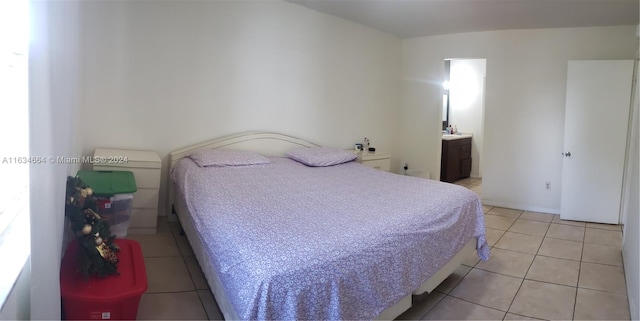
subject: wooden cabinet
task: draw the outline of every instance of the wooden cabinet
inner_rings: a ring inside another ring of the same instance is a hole
[[[391,165],[391,155],[385,154],[366,153],[368,154],[363,154],[359,156],[359,160],[361,164],[370,167],[380,170],[389,172]]]
[[[447,140],[442,139],[442,149],[441,168],[440,181],[453,182],[462,178],[466,178],[470,176],[472,163],[471,154],[471,137]]]
[[[94,164],[93,170],[122,171],[132,171],[136,182],[137,190],[133,198],[133,206],[131,222],[128,230],[128,234],[155,234],[157,226],[158,206],[159,190],[161,175],[161,160],[156,152],[148,151],[127,150],[111,149],[96,149],[93,156],[97,158],[120,157],[126,157],[127,162],[115,163]]]

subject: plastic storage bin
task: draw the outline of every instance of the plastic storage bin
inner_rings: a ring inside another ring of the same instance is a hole
[[[97,198],[98,212],[101,216],[110,222],[111,226],[111,232],[119,238],[126,237],[132,214],[133,200],[133,195],[137,190],[134,176],[132,172],[128,171],[95,171],[83,170],[78,172],[78,177],[93,189],[94,194]]]
[[[136,320],[141,295],[146,291],[148,286],[144,261],[142,251],[138,242],[124,239],[117,239],[113,241],[121,248],[117,255],[119,260],[118,267],[119,275],[111,275],[103,278],[93,277],[86,279],[77,271],[78,245],[76,239],[69,244],[61,264],[60,285],[63,308],[63,317],[67,320]]]

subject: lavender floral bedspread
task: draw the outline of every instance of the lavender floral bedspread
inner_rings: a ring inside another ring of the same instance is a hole
[[[219,274],[227,294],[239,317],[243,319],[281,320],[372,319],[383,310],[409,294],[453,257],[470,238],[478,237],[479,257],[487,259],[490,251],[486,243],[482,206],[475,192],[459,186],[383,172],[353,162],[329,167],[309,167],[285,158],[274,158],[270,164],[238,167],[200,168],[186,157],[173,169],[172,177],[185,196],[197,232],[208,246],[207,250],[210,262]]]

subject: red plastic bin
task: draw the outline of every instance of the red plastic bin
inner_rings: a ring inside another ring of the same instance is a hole
[[[78,244],[76,240],[72,241],[69,245],[64,256],[61,267],[60,283],[64,317],[68,320],[136,320],[138,307],[141,296],[147,289],[147,277],[141,247],[136,241],[124,239],[116,239],[115,243],[122,249],[116,254],[119,260],[118,267],[119,275],[112,275],[101,278],[97,277],[84,278],[82,274],[78,272],[77,257]]]

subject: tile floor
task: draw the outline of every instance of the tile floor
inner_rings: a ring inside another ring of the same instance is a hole
[[[222,315],[216,303],[185,235],[180,235],[181,229],[178,222],[167,222],[166,217],[159,217],[158,224],[158,233],[154,235],[128,235],[127,238],[138,241],[142,247],[147,275],[148,289],[142,296],[139,306],[137,318],[141,320],[223,320]]]
[[[561,220],[555,215],[484,206],[487,238],[492,249],[490,261],[481,262],[475,257],[470,257],[432,293],[414,297],[414,306],[399,317],[398,320],[468,319],[501,320],[568,319],[583,320],[630,320],[621,252],[622,226],[606,225]],[[127,238],[138,240],[143,248],[149,286],[140,303],[138,319],[221,320],[222,316],[185,236],[180,235],[180,225],[160,217],[157,235],[131,235]],[[466,179],[456,183],[481,193],[481,179]]]

